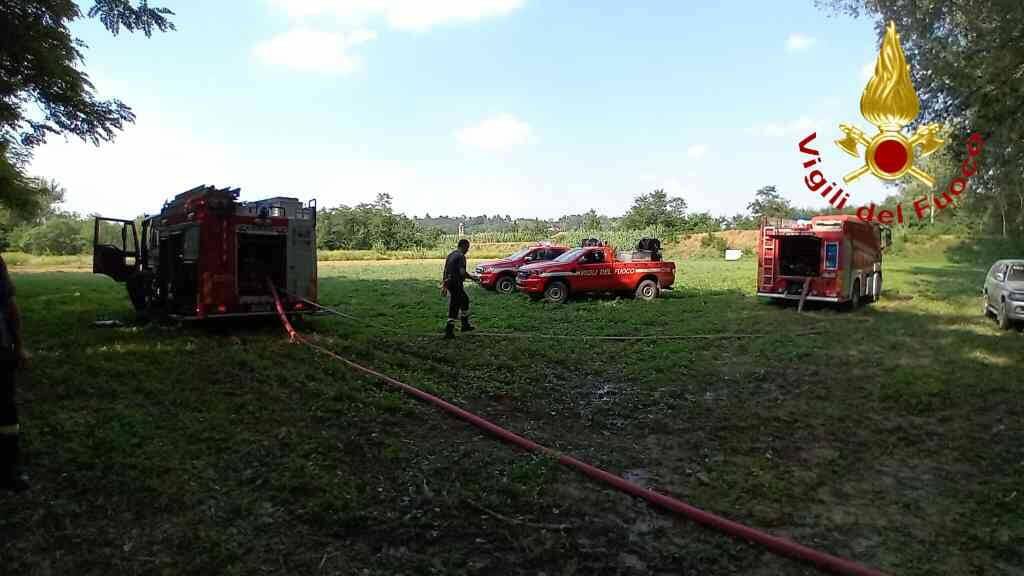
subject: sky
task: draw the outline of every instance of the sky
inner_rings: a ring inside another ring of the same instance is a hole
[[[97,20],[78,20],[71,31],[87,43],[85,68],[101,97],[121,99],[138,117],[112,142],[97,146],[57,136],[36,150],[30,173],[58,180],[67,189],[65,210],[127,218],[159,211],[164,200],[200,184],[240,187],[243,201],[281,195],[316,200],[321,208],[371,201],[381,192],[391,194],[396,211],[418,216],[493,214],[550,218],[594,209],[612,217],[626,212],[635,196],[658,188],[685,199],[691,210],[727,215],[743,212],[758,188],[772,184],[797,206],[826,207],[826,201],[806,188],[799,141],[815,131],[823,174],[834,181],[863,163],[836,148],[840,122],[853,123],[870,135],[876,131],[859,113],[859,99],[877,57],[878,40],[871,20],[829,14],[808,0],[747,1],[491,0],[165,0],[151,3],[173,9],[177,32],[111,36]],[[869,175],[845,187],[855,205],[883,199],[886,187]]]

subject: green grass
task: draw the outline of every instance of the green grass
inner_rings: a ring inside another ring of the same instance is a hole
[[[365,325],[329,316],[306,321],[300,329],[333,350],[460,404],[529,437],[717,513],[896,574],[1007,574],[1024,565],[1024,335],[1001,331],[981,316],[978,293],[986,266],[969,248],[951,247],[886,261],[884,301],[849,314],[818,307],[804,313],[758,301],[753,295],[753,261],[680,260],[678,289],[653,302],[590,297],[559,306],[469,288],[476,322],[484,330],[583,335],[767,333],[752,339],[609,342],[471,337],[439,339],[446,306],[437,291],[438,261],[321,264],[321,301],[366,320]],[[14,274],[35,366],[20,385],[20,404],[34,490],[24,497],[0,497],[0,564],[11,574],[203,573],[358,574],[813,574],[812,569],[659,512],[549,461],[515,450],[303,347],[289,344],[274,321],[239,325],[92,327],[92,320],[133,318],[123,288],[103,277],[67,272]]]

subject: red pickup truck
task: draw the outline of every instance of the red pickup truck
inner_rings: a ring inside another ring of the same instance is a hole
[[[567,246],[554,245],[543,243],[524,248],[502,259],[491,261],[486,261],[478,264],[475,270],[480,279],[480,285],[485,288],[494,290],[503,294],[510,294],[516,287],[516,273],[521,266],[535,262],[550,261],[569,250]]]
[[[535,300],[542,298],[559,303],[565,302],[571,294],[594,292],[632,293],[638,298],[649,300],[656,298],[662,289],[670,289],[675,282],[675,266],[673,262],[661,260],[660,243],[653,239],[640,240],[637,251],[617,252],[608,245],[585,246],[568,251],[551,261],[526,265],[520,268],[516,280],[517,287]]]

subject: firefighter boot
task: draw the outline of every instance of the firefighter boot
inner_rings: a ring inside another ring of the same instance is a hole
[[[468,316],[462,316],[461,319],[461,332],[469,332],[475,330],[475,327],[470,325]]]
[[[19,436],[15,434],[0,434],[0,489],[15,492],[21,492],[28,489],[29,487],[26,477],[21,473],[18,467],[19,447]]]
[[[449,321],[446,325],[445,329],[444,338],[449,339],[454,338],[455,334],[455,326],[453,321]]]

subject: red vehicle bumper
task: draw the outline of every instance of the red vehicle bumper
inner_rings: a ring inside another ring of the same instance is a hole
[[[544,289],[544,279],[538,276],[530,276],[525,278],[517,277],[516,284],[520,291],[528,293],[542,293]]]
[[[489,289],[494,288],[499,274],[492,272],[486,272],[479,275],[479,284],[483,287]]]

